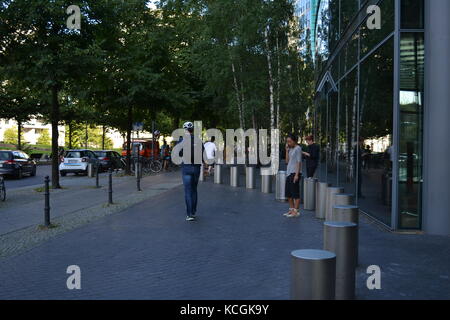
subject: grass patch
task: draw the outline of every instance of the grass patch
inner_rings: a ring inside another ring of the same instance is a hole
[[[35,192],[40,193],[45,192],[45,188],[43,185],[42,187],[38,187],[33,189]],[[51,186],[49,187],[49,191],[56,190],[61,190],[68,189],[67,187],[63,187],[61,186],[60,188],[56,188],[56,189]]]
[[[47,230],[54,229],[60,226],[58,225],[60,224],[54,224],[50,223],[50,225],[48,227],[43,225],[38,225],[38,230],[42,231]]]

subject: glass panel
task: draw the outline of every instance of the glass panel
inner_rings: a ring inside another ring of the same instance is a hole
[[[356,194],[356,163],[357,129],[357,113],[358,101],[357,72],[357,68],[353,72],[348,75],[345,79],[341,81],[340,92],[339,121],[339,148],[338,159],[339,181],[338,185],[345,188],[345,192]]]
[[[394,31],[395,21],[395,14],[394,10],[395,6],[395,0],[385,0],[380,4],[381,14],[381,30],[368,30],[366,21],[360,26],[361,48],[361,58],[365,55],[390,34]],[[363,10],[366,10],[368,5],[365,5]]]
[[[325,154],[327,138],[326,135],[327,111],[327,103],[325,95],[321,93],[316,101],[317,109],[317,114],[316,112],[317,121],[316,119],[318,125],[316,135],[316,140],[320,148],[320,160],[318,170],[317,169],[319,179],[322,181],[326,181],[326,154]]]
[[[344,48],[341,52],[340,56],[341,76],[342,76],[356,64],[358,60],[358,40],[359,34],[360,33],[356,32],[347,43]]]
[[[358,204],[363,211],[376,217],[387,225],[391,225],[392,179],[392,169],[393,149],[392,144],[393,122],[393,61],[394,43],[392,37],[361,64],[360,85],[360,108],[359,113],[360,123],[357,170],[358,198]]]
[[[424,87],[423,83],[424,79],[424,42],[423,33],[402,33],[400,45],[401,58],[400,63],[400,128],[399,161],[399,228],[421,229],[421,208],[423,149],[422,150],[423,132],[423,96]]]
[[[338,100],[338,94],[335,92],[330,92],[328,95],[328,111],[329,109],[328,118],[328,133],[327,156],[327,180],[334,185],[337,183],[337,122]]]
[[[329,35],[329,47],[330,51],[332,51],[337,43],[337,42],[339,38],[340,31],[339,30],[339,1],[335,0],[337,1],[329,1],[330,18]]]
[[[401,29],[424,29],[424,0],[401,0]]]
[[[341,34],[345,31],[347,27],[354,17],[357,12],[358,12],[359,6],[359,0],[343,0],[340,5],[341,13],[341,31],[340,29]]]

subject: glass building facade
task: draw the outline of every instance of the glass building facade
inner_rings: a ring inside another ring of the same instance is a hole
[[[425,31],[427,27],[425,16],[425,0],[320,0],[318,4],[316,34],[316,75],[317,87],[314,116],[314,135],[321,148],[321,163],[317,174],[319,179],[345,188],[345,192],[354,194],[361,211],[375,218],[393,230],[424,230],[424,217],[427,213],[423,201],[424,179],[424,117],[427,111],[425,96],[426,75],[425,68]],[[450,214],[450,208],[447,201],[439,210],[445,210],[438,218],[448,225],[435,233],[449,234],[450,224],[446,211]],[[381,29],[371,28],[373,10],[368,9],[375,5],[379,8]],[[449,7],[440,0],[427,0],[437,5],[439,1],[445,11]],[[432,187],[432,181],[427,182]]]

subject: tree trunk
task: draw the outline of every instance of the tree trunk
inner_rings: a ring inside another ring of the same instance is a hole
[[[58,97],[58,89],[55,84],[52,88],[52,105],[51,116],[52,138],[52,189],[60,189],[61,187],[59,183],[59,142],[58,144],[59,136],[59,128],[58,128],[60,112]]]
[[[126,149],[126,157],[127,161],[126,170],[126,174],[129,175],[131,174],[131,137],[132,133],[133,117],[133,113],[132,106],[128,106],[127,126]]]
[[[18,125],[18,150],[21,150],[22,148],[21,134],[22,130],[22,123],[21,121],[17,121]]]
[[[238,109],[239,116],[240,126],[242,129],[244,127],[243,118],[242,108],[241,99],[240,95],[239,90],[238,82],[236,74],[236,70],[233,58],[232,57],[230,50],[229,51],[230,58],[231,62],[231,65],[233,77],[233,84],[235,91],[236,101]]]
[[[88,141],[89,137],[88,132],[88,123],[86,123],[85,130],[85,149],[89,148],[88,147]]]
[[[272,66],[269,41],[269,26],[268,24],[265,30],[265,36],[266,54],[268,67],[269,77],[269,83],[270,103],[270,123],[271,129],[275,129],[274,98],[274,84]]]
[[[277,58],[277,84],[276,111],[276,128],[279,129],[280,127],[280,104],[281,76],[281,65],[280,58],[279,45],[278,34],[277,36],[276,42]]]
[[[102,150],[105,150],[105,142],[106,128],[104,124],[102,127]]]

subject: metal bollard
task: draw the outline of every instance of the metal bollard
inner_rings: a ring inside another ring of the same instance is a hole
[[[321,219],[325,219],[326,213],[326,200],[327,196],[328,188],[330,184],[326,182],[317,182],[316,185],[317,186],[316,193],[316,197],[315,214],[316,218]]]
[[[95,173],[94,168],[95,170],[94,165],[93,163],[88,163],[88,168],[87,166],[88,172],[88,176],[89,178],[93,178]]]
[[[255,171],[256,171],[254,166],[250,166],[246,167],[246,188],[249,189],[255,189],[256,185],[256,178]]]
[[[277,201],[286,202],[287,200],[285,193],[286,179],[286,171],[280,171],[277,173],[276,180],[276,184],[275,197]]]
[[[223,169],[221,164],[216,164],[214,170],[214,183],[217,184],[222,184],[222,169]]]
[[[99,179],[99,164],[98,166],[97,164],[95,173],[96,183],[96,188],[100,188]]]
[[[49,176],[46,176],[44,180],[44,188],[45,190],[44,195],[45,199],[44,208],[44,225],[47,227],[51,226],[50,225],[50,197],[49,184],[50,180]]]
[[[140,161],[136,162],[136,175],[137,191],[142,191],[141,188],[141,183],[142,169],[142,165]]]
[[[359,224],[359,207],[354,205],[335,205],[333,208],[332,220],[334,221],[343,222],[350,222],[354,223]]]
[[[108,202],[109,204],[113,204],[112,195],[113,191],[112,190],[112,170],[111,167],[108,171],[109,182],[108,185]]]
[[[355,283],[356,279],[355,272],[357,264],[358,242],[358,228],[357,224],[349,222],[339,222],[332,221],[324,223],[324,250],[328,250],[336,254],[336,300],[351,300],[355,298]]]
[[[316,185],[317,179],[313,178],[307,178],[306,180],[305,178],[306,184],[306,189],[304,201],[304,209],[310,211],[314,211],[315,209],[316,188]]]
[[[233,165],[233,166],[230,167],[230,186],[235,188],[239,187],[239,175],[238,166]]]
[[[355,198],[353,194],[341,193],[337,194],[334,194],[334,205],[354,205],[355,203]]]
[[[205,169],[203,163],[200,168],[200,173],[199,180],[200,182],[204,182],[205,178],[204,175],[204,171]]]
[[[325,220],[327,221],[331,221],[332,219],[332,209],[334,205],[334,195],[336,194],[343,193],[344,191],[344,189],[339,187],[328,187],[327,192],[326,207],[326,211]]]
[[[291,252],[292,262],[291,296],[291,300],[333,300],[335,296],[336,266],[336,256],[333,252],[322,250],[299,250]]]
[[[272,193],[272,175],[261,175],[261,192],[267,194]]]
[[[307,195],[307,188],[306,184],[307,182],[307,178],[304,178],[303,181],[304,182],[300,184],[300,194],[302,195],[300,203],[303,203],[301,204],[305,205],[305,203]]]

